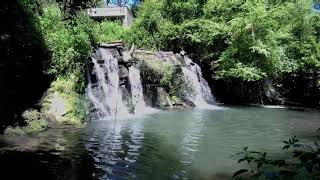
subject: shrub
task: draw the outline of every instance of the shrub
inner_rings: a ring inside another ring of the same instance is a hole
[[[172,1],[162,0],[160,1],[148,0],[142,3],[138,13],[137,19],[124,38],[128,42],[136,44],[139,48],[175,50],[183,49],[195,56],[198,60],[203,62],[203,66],[207,72],[211,71],[214,78],[227,80],[235,77],[242,81],[260,81],[266,78],[277,79],[281,78],[294,77],[298,73],[303,73],[303,76],[312,76],[318,79],[320,70],[319,55],[319,22],[320,15],[311,11],[310,9],[312,1],[291,2],[285,1],[268,1],[268,3],[261,1],[256,2],[236,0],[229,1],[217,0],[208,0],[205,4],[200,1],[195,1],[191,0],[185,1],[176,0]]]
[[[293,179],[303,173],[303,179],[316,179],[319,177],[319,173],[320,159],[319,160],[320,148],[318,142],[314,142],[314,146],[312,146],[300,143],[296,136],[287,141],[283,141],[285,145],[282,150],[293,149],[291,156],[286,159],[277,159],[275,160],[268,157],[266,152],[250,151],[249,152],[248,147],[243,148],[243,150],[235,155],[233,156],[239,157],[238,163],[246,162],[249,168],[250,169],[240,169],[234,173],[234,177],[241,177],[246,173],[247,177],[256,178],[262,177],[266,179]]]
[[[59,8],[59,6],[55,4],[52,4],[45,7],[43,15],[40,17],[40,21],[43,33],[44,33],[46,42],[52,55],[50,68],[48,72],[52,74],[56,77],[69,79],[69,76],[75,75],[76,80],[73,81],[77,84],[79,84],[75,90],[76,92],[80,92],[84,90],[85,58],[91,55],[93,49],[92,44],[93,39],[92,39],[91,31],[86,27],[91,24],[83,25],[84,22],[90,23],[91,21],[87,19],[80,12],[78,16],[71,20],[63,20],[63,14]]]
[[[76,125],[80,125],[85,122],[87,116],[88,110],[89,109],[87,100],[83,94],[77,93],[76,89],[78,88],[79,84],[77,84],[76,80],[79,80],[77,79],[75,74],[71,74],[69,79],[61,78],[61,77],[56,79],[52,84],[49,90],[49,94],[48,95],[44,100],[42,104],[44,113],[52,113],[52,104],[53,99],[58,97],[63,99],[63,105],[65,114],[61,117],[56,117],[58,121],[60,121],[66,123],[70,123]],[[58,93],[55,96],[54,93]]]
[[[10,127],[8,127],[4,130],[4,134],[8,136],[20,135],[24,135],[25,133],[21,128],[9,126]]]
[[[46,118],[43,114],[38,111],[34,109],[30,109],[28,110],[27,110],[22,114],[22,118],[24,118],[26,125],[24,126],[19,127],[19,126],[14,127],[10,126],[5,129],[4,134],[7,135],[17,135],[32,134],[41,132],[46,130],[47,128],[48,130],[48,123]]]
[[[43,109],[46,110],[50,109],[50,99],[53,93],[56,92],[65,100],[67,116],[64,120],[74,124],[80,124],[84,122],[87,107],[82,94],[84,93],[86,85],[85,77],[86,77],[85,59],[92,55],[93,45],[97,39],[96,34],[96,29],[92,27],[96,24],[87,16],[85,11],[78,11],[72,18],[68,18],[56,3],[45,5],[43,9],[43,13],[40,17],[40,25],[45,38],[45,40],[51,54],[51,61],[49,71],[55,78],[51,85],[50,89],[48,90],[49,94],[45,101],[43,103]],[[35,125],[31,127],[38,127]]]
[[[167,62],[166,62],[154,55],[136,55],[135,58],[139,60],[141,62],[142,76],[143,80],[149,83],[153,84],[158,84],[166,89],[170,96],[176,96],[180,98],[184,97],[184,93],[188,87],[185,81],[184,80],[184,76],[182,70],[180,66],[176,66]]]
[[[22,115],[22,116],[27,124],[25,127],[22,127],[22,130],[29,134],[40,132],[46,130],[48,127],[48,123],[46,119],[43,114],[42,115],[39,111],[32,109],[25,111]]]
[[[122,40],[124,32],[125,32],[125,28],[123,28],[121,23],[116,21],[117,22],[111,21],[104,21],[100,23],[95,23],[93,29],[96,40],[99,43],[103,43]]]

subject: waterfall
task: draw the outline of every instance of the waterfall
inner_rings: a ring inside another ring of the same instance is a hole
[[[188,85],[188,89],[186,92],[186,97],[196,105],[196,107],[201,108],[207,108],[209,104],[210,104],[214,103],[214,99],[207,81],[203,78],[201,70],[201,68],[189,58],[184,56],[184,60],[185,64],[182,68],[183,73],[184,75],[185,81]]]
[[[90,79],[88,90],[88,96],[91,101],[102,116],[106,117],[110,116],[114,116],[116,113],[120,116],[124,116],[129,114],[127,108],[124,103],[122,99],[122,95],[121,91],[119,87],[119,75],[118,60],[115,58],[113,56],[109,49],[99,48],[97,53],[101,53],[101,59],[97,60],[96,58],[92,57],[94,76],[95,74],[96,83],[94,84]]]
[[[135,108],[135,113],[139,113],[143,112],[146,108],[146,105],[144,100],[142,84],[141,81],[140,70],[133,66],[132,66],[130,67],[129,68],[129,79],[131,87],[132,99],[132,103]]]
[[[121,118],[126,117],[131,117],[133,113],[140,115],[156,112],[156,110],[146,106],[145,97],[150,99],[151,98],[156,107],[160,107],[162,101],[167,101],[167,107],[171,109],[174,108],[184,106],[184,102],[173,104],[169,98],[165,89],[158,84],[156,84],[156,88],[152,89],[152,93],[144,95],[143,93],[145,90],[142,85],[142,79],[140,75],[140,71],[137,65],[142,62],[137,61],[134,63],[130,53],[128,51],[124,51],[121,47],[108,45],[109,46],[100,46],[96,51],[92,58],[91,67],[91,71],[88,75],[88,80],[87,95],[93,106],[93,109],[99,117],[99,119],[103,119],[113,117],[116,115]],[[187,84],[185,95],[187,102],[185,106],[186,108],[191,103],[190,107],[194,107],[193,104],[199,108],[211,108],[210,104],[214,104],[214,99],[208,84],[202,75],[201,68],[189,58],[185,56],[179,59],[172,53],[160,53],[161,57],[158,61],[168,63],[175,66],[181,66],[185,81]],[[161,101],[161,94],[165,94],[166,99]],[[157,57],[152,57],[156,60]]]

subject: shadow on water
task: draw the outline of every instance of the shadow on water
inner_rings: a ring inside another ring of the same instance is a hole
[[[43,134],[42,137],[34,136],[36,137],[18,137],[8,144],[8,142],[1,141],[0,158],[0,180],[19,180],[23,179],[42,180],[87,180],[94,179],[92,175],[93,174],[94,164],[92,159],[86,150],[84,144],[79,141],[80,134],[76,132],[65,134],[59,130],[52,132],[56,136],[51,137],[52,134]],[[15,146],[14,142],[21,144],[20,139],[24,139],[27,143],[22,146]]]
[[[55,155],[45,152],[30,152],[8,151],[0,153],[0,161],[1,175],[1,179],[11,179],[15,180],[22,179],[33,179],[37,180],[44,179],[50,180],[57,179],[64,179],[64,174],[62,173],[65,167],[71,166],[70,162],[66,160],[61,158],[57,155]]]
[[[188,177],[187,173],[183,171],[184,168],[179,159],[180,155],[176,148],[172,145],[167,144],[163,138],[153,133],[145,133],[141,136],[138,135],[128,127],[122,127],[117,133],[114,140],[114,144],[112,146],[112,136],[108,128],[104,127],[103,128],[95,127],[95,129],[90,129],[76,130],[73,132],[67,129],[62,131],[52,129],[38,136],[30,137],[1,137],[0,142],[0,179],[7,180],[18,180],[22,179],[43,180],[79,180],[102,179],[114,179],[118,180],[125,179],[181,179],[181,177]],[[92,134],[97,134],[96,138],[92,139]],[[103,125],[108,124],[106,121]]]
[[[20,4],[24,2],[27,2],[27,0],[0,0],[0,19],[1,23],[0,34],[0,98],[0,133],[8,125],[17,122],[22,111],[35,105],[39,100],[49,85],[50,79],[45,73],[45,67],[48,62],[49,56],[43,37],[37,24],[37,20],[32,12],[29,12],[32,8],[27,9]],[[34,5],[33,9],[37,9],[37,3],[33,0],[28,0],[29,5]]]

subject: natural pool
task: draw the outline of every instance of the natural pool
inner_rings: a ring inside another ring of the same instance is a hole
[[[12,174],[13,177],[21,175],[25,172],[26,177],[53,179],[229,179],[234,171],[240,168],[235,158],[230,156],[240,151],[242,147],[247,146],[256,150],[268,152],[272,154],[278,154],[283,146],[282,140],[286,140],[295,135],[302,141],[311,143],[315,139],[316,131],[320,126],[320,113],[313,111],[295,111],[287,109],[250,107],[224,107],[219,109],[207,110],[179,111],[169,112],[159,112],[134,118],[118,120],[114,127],[114,120],[94,120],[85,128],[80,130],[60,129],[54,129],[38,137],[26,138],[18,149],[29,147],[25,152],[5,151],[0,156],[0,164],[5,173],[10,174],[12,168],[23,168],[28,169],[19,174]],[[10,139],[2,138],[4,148],[16,143],[18,138]],[[16,164],[11,167],[5,164],[9,162]],[[34,171],[39,174],[27,174]]]

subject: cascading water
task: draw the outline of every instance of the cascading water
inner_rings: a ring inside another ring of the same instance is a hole
[[[97,60],[96,58],[92,58],[94,72],[96,80],[96,82],[94,85],[91,80],[89,81],[88,96],[91,101],[99,112],[100,115],[105,117],[112,116],[117,114],[120,116],[124,116],[129,114],[127,108],[124,104],[122,98],[122,94],[119,87],[119,76],[118,59],[114,58],[111,52],[107,49],[103,48],[99,48],[97,53],[101,53],[101,59]]]
[[[140,75],[140,70],[135,66],[140,63],[138,61],[136,65],[133,60],[124,55],[129,53],[126,51],[121,51],[121,48],[108,46],[108,47],[99,47],[92,58],[92,71],[88,77],[89,83],[87,93],[89,98],[94,106],[94,108],[98,113],[100,119],[117,116],[124,117],[131,116],[130,113],[138,114],[142,115],[143,114],[154,112],[156,110],[147,107],[144,98],[144,90],[142,84],[142,79]],[[173,53],[161,54],[165,55],[159,59],[176,66],[181,66],[185,81],[188,86],[185,95],[189,101],[193,102],[194,105],[199,108],[211,108],[210,104],[214,103],[214,99],[208,84],[202,76],[201,68],[185,55],[182,61],[177,59]],[[159,93],[162,87],[156,84],[155,93],[146,94],[146,98],[150,99],[157,105],[162,102],[160,96],[168,92]],[[174,108],[169,99],[166,99],[171,108]]]
[[[144,100],[142,84],[141,81],[140,70],[133,66],[129,67],[129,79],[131,87],[132,99],[132,103],[134,107],[135,105],[135,113],[139,113],[143,112],[146,108],[146,105]]]
[[[209,86],[207,82],[203,77],[202,75],[201,68],[189,58],[188,57],[184,57],[185,66],[181,67],[184,75],[185,81],[188,85],[188,89],[189,89],[186,93],[186,97],[196,105],[196,107],[201,108],[207,108],[209,104],[215,103],[214,102],[214,98],[212,94]]]

